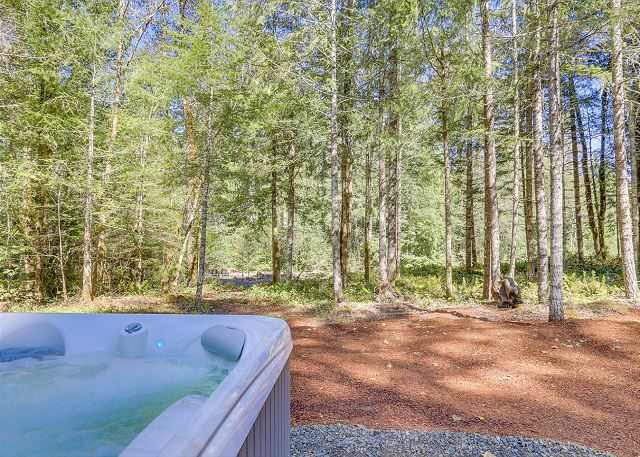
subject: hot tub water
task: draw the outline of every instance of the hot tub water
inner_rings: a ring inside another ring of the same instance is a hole
[[[157,416],[176,401],[187,395],[210,396],[235,364],[231,362],[224,366],[213,366],[210,360],[180,356],[171,356],[128,359],[101,353],[61,357],[46,357],[42,360],[24,359],[0,364],[0,456],[116,456]]]

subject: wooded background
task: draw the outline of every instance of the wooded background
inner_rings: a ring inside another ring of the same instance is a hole
[[[539,302],[550,302],[550,319],[562,319],[563,268],[593,259],[621,264],[626,296],[637,299],[638,185],[637,151],[640,54],[640,3],[636,0],[587,1],[515,0],[511,2],[454,0],[226,1],[167,0],[25,1],[0,2],[0,298],[43,301],[77,295],[88,301],[97,295],[172,291],[204,281],[204,270],[272,271],[274,282],[295,279],[302,273],[332,275],[335,302],[341,302],[349,271],[364,272],[363,281],[376,284],[381,299],[393,298],[394,282],[404,270],[418,272],[443,263],[446,295],[454,293],[453,269],[484,267],[484,298],[498,279],[518,273],[538,283]]]

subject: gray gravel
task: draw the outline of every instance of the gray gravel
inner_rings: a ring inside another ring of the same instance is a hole
[[[291,435],[291,457],[406,457],[429,456],[483,457],[554,456],[613,456],[611,454],[574,444],[547,440],[537,440],[521,437],[507,437],[491,436],[468,433],[433,431],[399,430],[377,430],[354,426],[340,425],[308,425],[294,428]]]

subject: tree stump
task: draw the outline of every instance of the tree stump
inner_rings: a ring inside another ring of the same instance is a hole
[[[503,280],[501,279],[494,282],[492,291],[493,297],[497,304],[498,308],[517,308],[517,306],[523,302],[520,296],[520,290],[518,285],[512,277],[508,277]]]

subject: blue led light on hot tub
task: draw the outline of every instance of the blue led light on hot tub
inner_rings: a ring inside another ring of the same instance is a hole
[[[156,348],[156,349],[161,350],[165,347],[165,344],[163,340],[157,340],[155,344]]]

